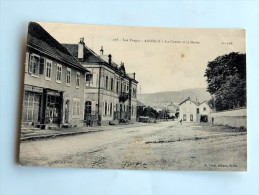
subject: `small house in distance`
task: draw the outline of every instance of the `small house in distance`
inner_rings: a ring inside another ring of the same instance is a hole
[[[190,97],[189,97],[179,104],[179,120],[185,121],[188,122],[209,122],[209,116],[211,112],[211,109],[206,100],[201,103],[191,100]]]

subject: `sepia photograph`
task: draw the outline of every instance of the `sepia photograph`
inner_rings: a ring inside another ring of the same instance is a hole
[[[208,29],[114,26],[37,22],[30,22],[28,26],[27,43],[23,66],[24,85],[22,103],[19,160],[21,166],[59,167],[80,168],[110,169],[196,171],[247,171],[247,104],[246,61],[246,31],[242,29]]]

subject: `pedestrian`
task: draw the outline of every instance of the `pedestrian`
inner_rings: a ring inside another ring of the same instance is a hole
[[[180,123],[182,126],[182,120],[181,118]]]

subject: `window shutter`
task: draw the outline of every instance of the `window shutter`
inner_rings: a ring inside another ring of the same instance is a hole
[[[39,74],[44,74],[45,60],[45,58],[43,57],[40,58],[40,63]]]
[[[92,101],[91,112],[92,115],[95,115],[96,105],[95,101]]]
[[[28,72],[28,68],[29,58],[30,57],[28,52],[26,52],[25,63],[25,72]]]

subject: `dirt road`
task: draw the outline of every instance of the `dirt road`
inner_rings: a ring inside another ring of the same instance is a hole
[[[246,157],[247,153],[246,136],[246,132],[234,132],[234,130],[221,127],[189,123],[181,125],[174,121],[151,124],[147,124],[139,126],[115,126],[110,130],[95,133],[35,141],[22,142],[20,146],[20,164],[28,166],[78,167],[93,168],[126,169],[147,169],[170,170],[220,170],[225,171],[246,170]]]

